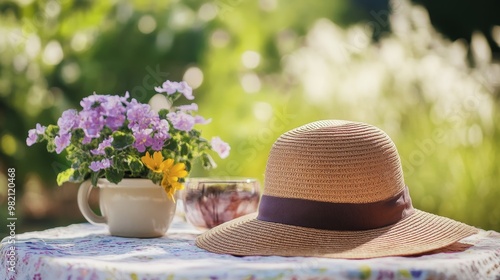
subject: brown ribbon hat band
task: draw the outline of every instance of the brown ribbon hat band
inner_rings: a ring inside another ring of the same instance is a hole
[[[403,219],[414,212],[408,190],[406,186],[404,190],[395,196],[385,200],[376,202],[356,204],[348,203],[333,203],[292,198],[287,198],[263,195],[259,207],[258,220],[325,230],[337,230],[341,231],[346,230],[350,231],[375,229],[391,225]],[[280,212],[275,210],[280,208]]]

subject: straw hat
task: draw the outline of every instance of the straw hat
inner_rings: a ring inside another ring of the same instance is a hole
[[[267,163],[263,193],[257,214],[250,214],[223,224],[204,233],[196,239],[196,245],[211,252],[244,256],[254,255],[309,256],[336,258],[364,258],[411,255],[423,253],[446,246],[477,232],[476,228],[450,219],[425,212],[413,208],[407,187],[404,182],[400,159],[394,144],[387,134],[373,126],[364,123],[330,120],[311,123],[285,133],[273,145]]]

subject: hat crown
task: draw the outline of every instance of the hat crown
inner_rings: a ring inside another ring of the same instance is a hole
[[[386,133],[378,128],[368,124],[348,121],[327,120],[310,123],[287,132],[280,136],[271,149],[268,160],[265,174],[264,195],[328,202],[343,203],[367,203],[381,201],[394,196],[401,192],[405,187],[400,159],[395,145]]]

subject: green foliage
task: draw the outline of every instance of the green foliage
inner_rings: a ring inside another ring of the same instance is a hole
[[[64,182],[70,181],[70,179],[73,175],[75,171],[76,170],[72,168],[68,168],[68,169],[64,171],[59,173],[57,176],[57,183],[60,187]]]
[[[105,170],[105,176],[107,180],[113,183],[117,184],[122,180],[124,176],[124,172],[121,167],[117,168],[109,168]]]
[[[134,143],[135,139],[133,135],[120,131],[116,131],[112,133],[113,140],[112,144],[112,148],[116,149],[117,150],[121,150],[125,149],[129,147]],[[113,151],[112,149],[108,149],[108,153],[112,153]]]
[[[128,171],[129,169],[131,173],[131,177],[140,177],[141,172],[145,169],[142,168],[144,167],[142,162],[138,159],[135,157],[129,155],[126,161],[128,165]]]

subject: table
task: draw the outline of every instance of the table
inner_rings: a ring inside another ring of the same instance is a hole
[[[238,257],[214,254],[200,249],[194,245],[194,240],[199,232],[177,216],[166,236],[161,238],[145,239],[125,238],[110,236],[105,227],[88,224],[78,224],[36,232],[25,233],[17,235],[16,248],[17,261],[14,273],[8,271],[7,255],[9,246],[7,238],[3,240],[0,249],[1,258],[0,279],[23,279],[44,280],[67,279],[89,280],[108,279],[128,279],[132,280],[147,279],[280,279],[500,279],[500,234],[493,231],[484,231],[464,239],[447,248],[437,251],[433,254],[414,257],[391,257],[361,260],[349,260],[294,257]]]

